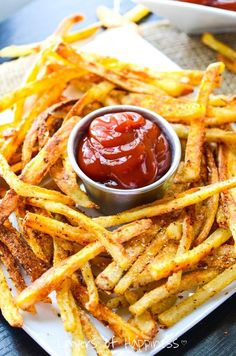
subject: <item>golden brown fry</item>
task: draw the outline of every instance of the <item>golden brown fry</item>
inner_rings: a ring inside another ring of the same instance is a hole
[[[98,356],[112,356],[111,352],[105,342],[102,338],[100,334],[90,320],[87,314],[82,310],[80,310],[80,318],[83,331],[85,335],[88,340],[93,346],[97,352]]]
[[[153,264],[152,267],[151,272],[156,280],[160,280],[160,279],[168,276],[172,273],[188,268],[194,265],[200,261],[204,257],[228,240],[231,236],[231,232],[226,229],[219,228],[213,232],[208,238],[199,245],[191,250],[179,256],[177,256],[171,261],[167,261],[160,264]]]
[[[23,319],[16,305],[15,304],[9,288],[4,275],[1,266],[0,269],[0,307],[2,314],[9,324],[14,327],[22,327],[23,323]]]
[[[183,220],[183,229],[182,236],[180,240],[178,248],[176,253],[176,257],[180,256],[189,250],[191,246],[193,239],[193,226],[191,222],[191,219],[190,214],[187,213]],[[178,289],[181,282],[182,275],[182,271],[181,270],[175,273],[174,273],[170,276],[169,277],[167,281],[167,288],[170,290],[176,291]]]
[[[214,194],[206,203],[206,213],[204,225],[200,233],[197,237],[194,242],[195,246],[201,243],[206,239],[209,234],[214,223],[218,208],[219,204],[219,194]],[[210,172],[210,183],[215,183],[219,181],[218,171],[215,163],[213,155],[210,149],[208,148],[206,152],[207,154],[207,159],[208,169]]]
[[[14,284],[18,292],[20,292],[26,288],[26,284],[21,274],[20,267],[17,262],[13,255],[12,255],[7,247],[2,243],[0,243],[0,259],[5,266],[8,272],[10,277]]]
[[[124,294],[125,292],[132,284],[143,270],[148,263],[150,263],[155,256],[161,249],[163,247],[167,240],[167,236],[166,235],[165,230],[164,230],[159,231],[156,237],[152,240],[150,244],[145,250],[136,260],[126,274],[123,276],[115,287],[114,291],[118,294]]]
[[[0,99],[0,112],[1,112],[13,106],[16,102],[29,96],[43,92],[44,90],[48,90],[59,83],[61,84],[63,82],[65,83],[72,79],[80,76],[84,74],[84,71],[80,71],[80,70],[72,68],[63,68],[62,70],[51,74],[46,77],[33,82],[28,83],[23,87],[11,93],[6,95]]]
[[[166,199],[158,200],[151,204],[144,206],[125,211],[116,215],[112,216],[99,217],[94,219],[96,222],[105,227],[115,226],[120,224],[130,222],[138,219],[161,215],[175,211],[200,202],[210,197],[215,194],[219,193],[228,189],[234,188],[236,185],[236,177],[228,180],[221,182],[214,183],[203,187],[193,188],[177,195],[174,199]]]
[[[161,286],[154,289],[147,293],[135,303],[129,307],[130,312],[136,315],[141,315],[144,311],[148,309],[152,306],[164,299],[170,297],[173,293],[168,289],[166,284],[161,285]],[[214,278],[217,274],[217,270],[201,270],[203,271],[198,271],[185,274],[183,276],[177,292],[180,292],[186,290],[190,290],[194,288],[199,285],[204,284]]]
[[[224,64],[221,62],[215,63],[209,65],[205,72],[200,85],[198,94],[197,99],[197,103],[202,106],[204,111],[202,116],[196,119],[191,122],[188,136],[187,141],[185,153],[185,159],[184,164],[179,166],[179,170],[175,179],[179,182],[194,182],[199,180],[200,176],[201,164],[203,148],[205,133],[205,119],[209,98],[210,95],[216,86],[216,82],[218,78],[224,70]]]
[[[95,284],[94,278],[91,267],[89,262],[86,262],[81,268],[81,270],[82,276],[86,284],[88,292],[89,298],[87,309],[94,308],[98,305],[99,301],[99,297],[97,288]]]
[[[175,304],[177,300],[177,296],[175,295],[170,295],[170,296],[160,301],[155,304],[152,305],[150,309],[151,309],[151,312],[155,320],[158,316],[158,315],[170,308]]]
[[[143,332],[140,331],[135,327],[131,325],[123,319],[101,303],[99,303],[97,307],[94,309],[89,310],[93,315],[95,317],[99,320],[108,324],[112,331],[120,338],[125,342],[128,341],[131,346],[135,349],[140,349],[144,345],[145,341],[150,340],[150,337]],[[88,295],[85,289],[81,284],[73,282],[73,286],[72,290],[74,295],[82,305],[86,308],[86,304],[88,300]]]
[[[207,142],[222,142],[226,144],[231,144],[229,143],[235,144],[236,142],[236,132],[232,131],[228,131],[216,128],[207,128],[205,131],[205,137]],[[185,125],[179,124],[172,124],[172,126],[175,130],[179,137],[179,138],[183,139],[187,139],[189,131],[189,127]]]
[[[13,228],[9,226],[7,228],[2,225],[0,231],[0,238],[1,242],[5,244],[11,253],[17,261],[25,270],[32,280],[36,279],[45,272],[46,268],[45,264],[41,260],[37,258],[29,247],[20,235],[18,231]]]
[[[65,195],[61,194],[61,193],[36,186],[28,184],[23,182],[11,171],[9,166],[6,160],[3,155],[0,154],[0,173],[1,175],[8,184],[10,187],[12,189],[18,194],[22,196],[29,197],[35,197],[37,196],[46,199],[51,199],[55,201],[63,202],[66,204],[71,204],[71,199]]]
[[[227,58],[234,62],[235,60],[236,62],[236,51],[226,45],[215,38],[212,34],[208,33],[204,33],[202,37],[202,42],[209,47],[214,50],[218,52]]]
[[[96,277],[96,283],[99,288],[103,290],[112,290],[118,282],[122,276],[126,269],[120,267],[114,260]],[[139,236],[130,241],[126,246],[126,251],[129,256],[129,264],[127,268],[131,267],[134,262],[139,255],[144,251],[146,247],[156,234],[158,231],[156,232],[148,231],[142,235]]]
[[[201,287],[192,295],[177,305],[172,307],[168,310],[159,315],[159,321],[166,326],[170,327],[201,305],[236,279],[236,263],[210,281],[206,284]]]
[[[62,192],[68,196],[77,204],[83,207],[90,208],[95,208],[96,204],[91,201],[88,197],[86,193],[81,190],[77,181],[77,177],[75,173],[67,156],[64,158],[59,160],[52,166],[50,170],[50,174],[53,179]]]
[[[230,191],[228,191],[221,194],[221,198],[223,207],[223,210],[227,220],[230,231],[231,230],[234,241],[236,242],[236,225],[235,221],[236,217],[236,202],[232,196]],[[228,148],[225,146],[221,145],[219,149],[218,155],[219,167],[219,171],[220,179],[222,180],[228,177],[228,167],[227,162],[228,152]]]

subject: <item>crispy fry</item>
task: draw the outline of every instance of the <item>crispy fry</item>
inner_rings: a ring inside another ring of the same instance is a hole
[[[212,297],[217,293],[223,289],[233,281],[236,279],[236,264],[235,264],[229,268],[201,287],[192,295],[177,305],[172,307],[168,310],[159,315],[159,321],[166,326],[170,327],[176,323],[182,318]]]
[[[171,261],[167,261],[160,264],[153,264],[152,267],[151,272],[156,280],[169,276],[172,272],[177,272],[192,266],[200,261],[204,257],[210,253],[213,250],[221,245],[228,240],[231,236],[231,232],[226,229],[219,228],[213,232],[208,238],[199,245],[191,250],[179,256],[177,256]]]
[[[159,232],[156,237],[152,240],[150,244],[145,250],[136,260],[132,265],[128,272],[123,276],[114,289],[115,293],[120,294],[124,294],[125,292],[143,270],[148,263],[150,263],[155,256],[160,250],[164,245],[167,240],[167,236],[166,235],[165,230]]]
[[[97,352],[98,356],[111,356],[111,353],[109,349],[97,330],[94,326],[93,324],[90,320],[87,314],[82,310],[80,310],[80,318],[82,326],[83,331],[86,337],[93,346]]]
[[[11,253],[20,265],[22,265],[25,270],[32,280],[36,279],[45,272],[46,268],[45,264],[41,260],[37,258],[29,247],[26,243],[21,237],[18,231],[9,226],[7,228],[2,225],[0,232],[0,238],[1,242],[5,244]]]
[[[166,284],[161,285],[161,286],[154,289],[147,293],[140,299],[135,303],[129,307],[130,312],[136,315],[140,315],[146,310],[157,303],[169,297],[173,294],[168,289]],[[184,274],[178,289],[177,292],[180,292],[184,290],[189,290],[194,288],[199,285],[204,284],[213,279],[217,274],[217,270],[204,270],[200,271]]]
[[[208,33],[204,33],[202,37],[202,42],[209,47],[214,50],[218,52],[224,56],[229,59],[233,62],[236,61],[236,51],[235,51],[231,48],[227,46],[223,43],[216,39],[212,34]]]
[[[236,133],[233,131],[226,131],[221,129],[215,128],[207,128],[205,131],[205,137],[207,142],[222,142],[226,144],[231,144],[229,143],[235,144],[236,142]],[[172,125],[179,137],[179,138],[183,139],[187,139],[189,131],[189,127],[185,125],[177,124],[172,124]]]
[[[118,214],[113,216],[99,217],[94,219],[96,222],[105,227],[113,226],[143,218],[161,215],[181,209],[204,200],[215,194],[219,193],[228,189],[234,188],[236,185],[236,177],[228,180],[221,182],[214,183],[207,186],[196,188],[191,189],[183,193],[180,193],[176,198],[167,200],[166,199],[160,200],[148,205],[139,208],[135,208]]]
[[[197,103],[202,106],[204,110],[203,115],[196,120],[194,120],[191,122],[188,136],[187,141],[185,153],[185,158],[184,165],[180,165],[177,175],[175,179],[180,182],[189,182],[198,181],[200,177],[200,173],[202,156],[203,147],[205,134],[205,118],[210,94],[211,94],[216,85],[216,79],[220,76],[224,69],[224,64],[221,62],[215,63],[209,65],[205,72],[200,85],[198,94],[197,99]]]
[[[88,304],[87,308],[90,309],[90,308],[94,308],[98,305],[99,299],[98,291],[96,286],[95,283],[94,278],[89,261],[81,267],[81,270],[82,276],[86,284],[88,292],[89,298]]]
[[[234,240],[236,243],[236,226],[235,222],[236,216],[236,202],[230,192],[231,191],[229,191],[222,193],[221,196],[223,206],[223,210],[225,215]],[[227,152],[228,148],[221,145],[219,149],[218,157],[219,165],[219,171],[220,179],[222,180],[226,178],[227,178],[228,174],[227,159],[228,154]]]
[[[211,198],[210,197],[206,203],[206,220],[202,229],[200,233],[194,242],[195,246],[199,244],[205,240],[209,234],[215,220],[215,219],[219,204],[219,194],[215,194]],[[208,148],[207,150],[207,158],[208,168],[210,171],[211,176],[210,181],[210,183],[214,183],[220,180],[219,179],[219,178],[217,169],[212,152]]]
[[[96,207],[95,203],[94,203],[88,198],[87,194],[82,191],[79,186],[76,179],[76,174],[73,170],[67,156],[61,160],[59,159],[53,166],[50,170],[50,174],[53,179],[62,192],[68,196],[77,204],[84,207],[88,208],[92,208]]]
[[[16,327],[22,327],[23,323],[23,319],[18,309],[15,304],[9,288],[4,275],[1,266],[0,269],[0,307],[2,314],[11,326]]]
[[[24,280],[21,274],[20,268],[16,260],[10,252],[8,248],[2,243],[0,243],[0,258],[2,262],[5,266],[6,267],[11,279],[16,287],[17,291],[20,292],[27,287]]]
[[[66,204],[71,204],[71,199],[64,195],[58,192],[32,185],[22,182],[10,169],[9,165],[7,163],[6,159],[0,153],[0,173],[1,175],[9,185],[11,189],[12,189],[18,194],[22,196],[29,197],[33,197],[37,196],[46,199],[53,199],[54,201],[58,201],[63,202]]]
[[[103,305],[104,304],[99,303],[95,309],[90,310],[93,314],[98,320],[103,321],[110,326],[111,330],[119,337],[124,341],[128,341],[131,346],[135,349],[140,349],[144,345],[145,341],[150,340],[150,337],[143,332],[140,331],[135,327],[131,325],[119,316],[111,311],[110,309]],[[77,282],[73,284],[73,288],[72,288],[74,296],[78,299],[81,304],[85,307],[88,300],[88,296],[86,290],[82,285]]]

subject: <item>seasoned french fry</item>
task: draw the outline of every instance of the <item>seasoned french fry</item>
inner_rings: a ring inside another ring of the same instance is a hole
[[[2,314],[11,326],[16,327],[22,327],[23,323],[23,319],[16,305],[15,304],[9,288],[4,275],[1,266],[0,269],[0,307]]]
[[[157,303],[171,296],[172,294],[167,288],[166,284],[161,285],[161,286],[154,289],[147,293],[135,303],[129,307],[130,312],[136,315],[140,315],[146,310]],[[194,288],[199,285],[204,284],[214,278],[217,274],[217,270],[204,270],[200,271],[184,274],[178,289],[177,291],[178,293],[184,290],[189,290]]]
[[[219,194],[214,194],[206,203],[206,220],[202,229],[200,233],[197,237],[194,242],[195,246],[199,244],[205,240],[209,234],[215,220],[219,204]],[[216,166],[212,152],[208,148],[207,150],[207,158],[208,168],[210,171],[211,176],[210,181],[212,183],[219,181],[218,171]]]
[[[191,223],[191,218],[189,214],[187,214],[183,220],[183,229],[182,236],[180,240],[178,248],[176,253],[176,257],[180,256],[189,250],[191,246],[193,239],[193,227]],[[174,291],[177,290],[181,282],[182,275],[182,271],[181,270],[175,273],[174,273],[170,276],[169,277],[167,281],[167,288]]]
[[[169,276],[171,273],[180,271],[194,265],[199,262],[202,258],[210,253],[214,249],[218,247],[228,240],[231,236],[231,232],[226,229],[219,228],[213,232],[208,238],[199,245],[191,250],[179,256],[177,256],[171,261],[167,261],[160,264],[152,265],[151,273],[156,280]]]
[[[188,136],[187,141],[185,153],[185,159],[184,164],[179,166],[179,168],[176,178],[175,176],[176,181],[181,182],[189,182],[198,181],[200,177],[201,162],[205,133],[205,119],[209,98],[209,97],[216,85],[216,81],[223,71],[224,69],[224,64],[221,62],[215,63],[209,65],[205,72],[200,85],[198,94],[197,99],[197,103],[203,107],[204,111],[202,116],[195,120],[191,122]]]
[[[77,182],[76,178],[76,174],[73,169],[67,157],[63,158],[65,159],[59,160],[52,166],[50,170],[50,174],[53,179],[57,185],[61,190],[64,193],[68,196],[77,204],[84,207],[89,208],[93,208],[97,206],[91,201],[88,197],[86,193],[81,190]]]
[[[94,278],[89,261],[81,267],[81,271],[82,275],[87,287],[89,298],[88,304],[87,308],[90,309],[90,308],[94,308],[98,305],[99,299],[98,291],[96,286],[95,283]]]
[[[236,226],[235,222],[236,214],[236,202],[230,192],[229,190],[228,192],[224,192],[221,196],[223,208],[224,213],[226,218],[234,240],[236,243]],[[221,145],[219,149],[218,157],[219,165],[219,172],[220,178],[221,180],[227,178],[228,174],[227,159],[227,147],[225,147]]]
[[[161,230],[146,249],[136,260],[132,265],[128,272],[123,276],[114,289],[115,293],[120,294],[124,294],[125,292],[129,287],[134,282],[137,277],[143,270],[147,264],[151,261],[164,245],[167,240],[165,230],[163,231]]]
[[[102,304],[100,302],[95,309],[90,310],[93,314],[98,320],[103,321],[110,326],[111,330],[120,338],[124,341],[129,341],[129,343],[134,349],[138,350],[144,345],[146,340],[147,342],[151,338],[143,332],[139,331],[136,327],[131,325],[111,310]],[[77,282],[73,286],[73,293],[74,295],[85,308],[88,300],[88,296],[86,290],[82,285]]]
[[[180,319],[184,317],[199,306],[201,305],[236,279],[236,263],[230,267],[210,281],[206,284],[201,287],[192,295],[177,305],[172,307],[159,315],[159,321],[164,325],[169,327],[177,323]]]
[[[207,142],[222,142],[226,144],[231,144],[229,143],[235,144],[236,142],[236,133],[233,131],[226,131],[221,129],[215,128],[207,128],[205,131],[205,137]],[[189,127],[185,125],[179,124],[172,124],[172,125],[179,137],[179,138],[183,139],[187,139],[189,131]]]
[[[151,312],[153,316],[157,318],[159,314],[160,314],[170,308],[176,303],[177,297],[176,295],[170,295],[170,296],[156,303],[151,306]]]
[[[40,93],[53,87],[53,86],[63,82],[65,83],[74,78],[79,77],[85,73],[84,71],[79,71],[78,68],[74,69],[75,68],[63,68],[62,70],[51,74],[46,77],[33,82],[30,82],[23,87],[11,93],[6,95],[0,99],[0,112],[1,112],[11,107],[18,101],[32,95]]]
[[[89,341],[93,346],[97,352],[98,356],[112,356],[111,352],[99,333],[90,320],[87,314],[82,310],[80,310],[80,318],[82,326],[83,331],[85,335]]]
[[[0,258],[2,262],[5,266],[6,267],[11,279],[16,287],[17,291],[20,292],[27,287],[21,273],[20,268],[16,260],[10,252],[8,248],[2,243],[0,243]]]
[[[55,191],[50,190],[22,182],[10,169],[9,165],[7,163],[6,159],[0,153],[0,174],[9,185],[11,189],[12,189],[18,194],[22,196],[29,197],[33,197],[37,196],[46,199],[52,199],[56,201],[63,202],[66,204],[71,204],[71,198],[68,198],[67,196]]]
[[[166,199],[160,200],[146,206],[125,211],[116,215],[112,216],[99,217],[94,219],[96,222],[105,227],[113,226],[143,218],[151,217],[160,215],[172,212],[200,202],[210,197],[215,194],[219,193],[228,189],[234,188],[236,185],[236,178],[231,178],[231,179],[221,182],[214,183],[207,186],[196,188],[191,189],[183,193],[180,193],[176,198],[167,200]]]

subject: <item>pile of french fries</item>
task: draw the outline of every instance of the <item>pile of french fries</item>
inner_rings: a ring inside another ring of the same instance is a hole
[[[0,268],[0,307],[3,315],[10,325],[20,327],[24,324],[21,309],[31,313],[37,313],[35,306],[37,302],[50,303],[50,292],[56,291],[57,301],[65,331],[72,333],[72,355],[86,355],[86,339],[92,344],[99,356],[111,355],[110,348],[128,344],[135,349],[140,349],[156,336],[160,327],[170,327],[224,288],[236,279],[236,134],[230,125],[236,120],[236,100],[234,96],[217,95],[214,90],[219,87],[224,66],[222,62],[210,64],[205,71],[183,70],[172,72],[160,72],[121,62],[116,59],[98,56],[73,47],[65,39],[72,37],[70,30],[73,24],[81,20],[82,16],[76,15],[65,19],[54,33],[37,47],[37,54],[25,80],[21,87],[0,99],[0,112],[11,109],[13,118],[11,123],[0,126],[0,174],[2,178],[0,208],[0,258],[15,286],[17,294],[14,298],[8,285],[4,267]],[[114,104],[132,104],[150,109],[160,114],[173,125],[181,140],[183,151],[182,161],[176,174],[166,185],[163,199],[115,215],[92,218],[82,212],[82,208],[98,208],[83,191],[67,157],[67,141],[73,127],[86,114],[98,108]],[[111,344],[105,342],[90,319],[91,314],[114,332]],[[127,320],[120,316],[119,311],[125,307],[130,316]],[[11,222],[11,213],[17,218],[18,228],[14,228]],[[76,89],[77,97],[70,98],[68,87]],[[189,297],[183,299],[179,297],[183,291],[189,292]],[[32,282],[27,286],[24,277],[26,273]],[[187,95],[195,90],[197,94],[196,99]]]

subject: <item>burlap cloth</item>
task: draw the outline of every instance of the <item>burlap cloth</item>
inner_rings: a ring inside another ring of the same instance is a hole
[[[216,60],[216,54],[201,43],[199,36],[190,36],[173,28],[163,21],[141,26],[142,36],[150,42],[180,66],[185,69],[205,69],[208,64]],[[5,63],[0,66],[0,96],[1,96],[13,90],[19,86],[32,61],[32,57],[27,57]],[[224,78],[221,91],[227,94],[236,95],[236,75],[226,71],[224,74]],[[223,34],[216,37],[233,47],[236,47],[236,33],[232,34]]]

